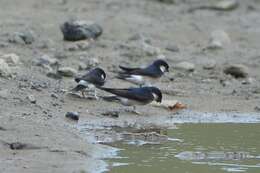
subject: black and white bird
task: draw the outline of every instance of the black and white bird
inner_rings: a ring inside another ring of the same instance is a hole
[[[72,92],[76,92],[81,91],[81,92],[84,98],[85,96],[86,89],[95,91],[94,92],[95,99],[96,97],[97,99],[96,88],[96,87],[100,87],[104,85],[105,83],[106,78],[106,74],[103,69],[99,68],[94,68],[85,74],[81,76],[75,78],[75,82],[77,82],[78,83],[76,87],[71,90]]]
[[[108,88],[100,87],[100,89],[113,94],[116,96],[106,97],[107,98],[104,97],[105,100],[112,101],[116,101],[121,103],[122,105],[127,106],[133,106],[135,113],[135,106],[140,105],[145,105],[150,103],[153,101],[160,102],[161,104],[162,98],[162,94],[160,90],[158,88],[154,87],[148,87],[132,88],[122,89]]]
[[[169,72],[169,66],[167,62],[163,60],[159,59],[157,60],[156,60],[150,65],[144,68],[133,68],[121,66],[119,66],[122,71],[118,74],[117,78],[125,80],[140,86],[146,85],[147,83],[145,82],[150,82],[159,78],[166,72]]]

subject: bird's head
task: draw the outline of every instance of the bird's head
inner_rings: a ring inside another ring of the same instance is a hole
[[[155,101],[161,103],[162,99],[162,94],[160,90],[156,87],[150,87],[150,91],[151,91]]]
[[[157,67],[164,73],[165,72],[169,72],[169,66],[167,62],[161,59],[159,59],[153,62],[153,64]]]
[[[99,68],[96,68],[91,71],[91,72],[95,73],[99,76],[104,80],[106,79],[106,74],[103,69]]]

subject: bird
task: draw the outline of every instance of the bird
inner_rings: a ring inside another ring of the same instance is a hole
[[[156,60],[151,64],[148,66],[144,68],[136,68],[126,67],[119,65],[119,67],[121,70],[116,77],[120,79],[125,80],[129,82],[133,83],[140,86],[140,87],[146,85],[146,82],[149,81],[160,78],[165,72],[169,72],[169,66],[167,62],[161,59],[157,59],[159,60]]]
[[[154,101],[161,103],[162,99],[162,94],[160,90],[156,87],[149,87],[129,88],[122,88],[124,89],[111,88],[99,87],[99,89],[100,89],[115,95],[116,96],[104,97],[103,98],[104,100],[111,101],[116,101],[120,103],[125,106],[133,106],[133,112],[139,114],[136,110],[136,106],[139,105],[146,105]]]
[[[98,98],[96,92],[96,88],[104,85],[106,80],[106,74],[104,70],[100,68],[97,67],[85,73],[84,75],[76,77],[75,77],[74,81],[78,83],[76,87],[71,90],[72,92],[76,92],[81,91],[83,97],[85,97],[84,91],[85,93],[86,89],[93,90],[94,90],[94,95],[96,99]]]

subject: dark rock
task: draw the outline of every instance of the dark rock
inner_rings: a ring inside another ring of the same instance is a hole
[[[175,2],[175,0],[157,0],[160,2],[170,4],[174,4]]]
[[[65,116],[67,118],[78,121],[79,119],[79,113],[77,112],[67,112]]]
[[[10,149],[15,150],[20,150],[26,148],[26,144],[25,144],[18,142],[14,142],[16,143],[11,143],[9,144],[10,148]]]
[[[6,131],[6,129],[0,126],[0,131]]]
[[[76,41],[88,39],[95,39],[99,37],[102,34],[103,30],[100,25],[96,24],[97,23],[82,21],[71,20],[69,21],[68,21],[63,24],[62,23],[61,30],[62,31],[64,38],[64,40],[71,41]]]
[[[260,107],[258,106],[257,105],[254,109],[256,110],[254,111],[260,112]]]
[[[228,74],[236,78],[244,78],[248,77],[248,71],[247,67],[241,64],[234,64],[236,65],[231,65],[225,68],[224,71],[225,74]]]
[[[52,93],[51,96],[53,98],[58,99],[58,95],[54,93]]]

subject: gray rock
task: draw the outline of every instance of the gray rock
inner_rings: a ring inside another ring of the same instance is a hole
[[[195,65],[191,63],[187,62],[183,61],[185,62],[181,62],[177,64],[176,64],[175,68],[186,71],[191,72],[193,72],[195,69]]]
[[[76,75],[77,72],[78,71],[73,68],[69,67],[62,67],[60,68],[59,68],[57,72],[59,73],[57,74],[59,74],[66,77],[72,77]]]
[[[79,113],[77,112],[67,112],[65,115],[65,117],[69,119],[78,121],[79,119]]]
[[[206,62],[203,64],[203,69],[210,70],[215,68],[216,66],[216,61],[212,60],[210,60]]]
[[[56,72],[52,70],[49,70],[51,71],[47,72],[46,76],[50,78],[57,79],[57,80],[62,79],[62,76]]]
[[[178,46],[173,44],[169,44],[165,49],[172,52],[179,52],[179,50]]]
[[[19,64],[20,60],[19,56],[16,54],[12,53],[10,54],[6,54],[1,56],[0,58],[5,60],[6,63],[11,66],[15,66]]]
[[[32,44],[35,40],[35,35],[33,31],[31,30],[27,30],[22,32],[17,32],[12,35],[9,39],[9,42],[12,43],[28,44]]]
[[[248,77],[249,73],[248,72],[248,68],[245,66],[241,64],[233,64],[235,65],[226,66],[228,67],[224,68],[224,73],[227,74],[228,74],[236,78],[244,78]]]
[[[70,20],[61,25],[61,30],[63,34],[64,40],[71,41],[77,41],[87,39],[95,39],[99,37],[102,34],[103,30],[101,26],[93,22],[87,21]]]
[[[7,99],[9,95],[9,91],[6,89],[2,90],[0,90],[0,98],[5,99]]]
[[[30,102],[31,103],[36,104],[36,100],[34,96],[35,95],[28,95],[27,98]]]
[[[239,2],[236,0],[222,0],[220,1],[215,3],[213,6],[216,10],[228,11],[236,9],[239,5]]]
[[[214,30],[211,34],[210,36],[209,43],[208,47],[206,48],[211,49],[217,49],[224,48],[231,44],[231,40],[229,36],[225,31],[221,30]]]
[[[161,50],[158,48],[144,42],[142,44],[142,49],[145,53],[147,56],[155,56],[161,54]]]
[[[42,67],[47,66],[53,66],[58,65],[58,60],[56,58],[52,58],[45,54],[43,55],[39,58],[34,61],[34,64],[38,66],[44,66]]]
[[[11,77],[11,70],[8,64],[2,59],[0,59],[0,76],[3,77]]]

